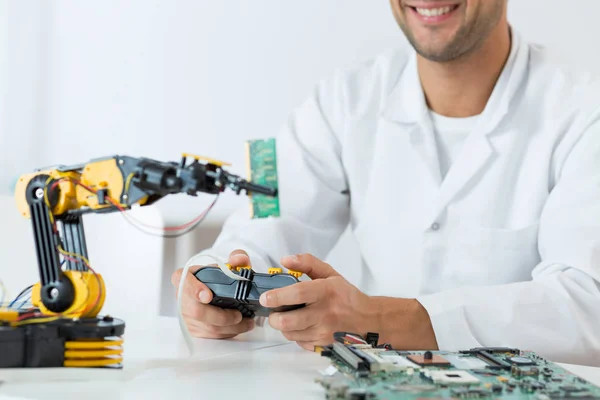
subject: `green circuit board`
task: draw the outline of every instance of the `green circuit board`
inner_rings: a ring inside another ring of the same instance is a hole
[[[475,349],[462,352],[405,352],[379,348],[364,344],[348,343],[342,345],[349,352],[345,352],[338,343],[337,347],[327,346],[321,350],[321,354],[331,358],[332,366],[316,381],[325,389],[325,399],[368,399],[387,400],[404,399],[408,400],[427,399],[471,399],[475,398],[490,399],[546,400],[553,399],[600,399],[600,389],[583,379],[572,374],[561,367],[531,352],[514,349]]]
[[[278,188],[277,160],[276,151],[276,143],[275,139],[266,139],[264,140],[254,140],[246,142],[246,152],[248,167],[248,178],[251,182],[262,185]],[[280,213],[279,200],[278,196],[274,197],[267,196],[260,194],[251,194],[250,199],[251,217],[256,218],[279,217]]]

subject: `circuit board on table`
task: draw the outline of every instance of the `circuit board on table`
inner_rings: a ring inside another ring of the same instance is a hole
[[[377,334],[369,334],[366,339],[354,334],[337,333],[335,344],[314,349],[322,355],[331,359],[331,365],[316,381],[325,389],[325,398],[332,400],[339,399],[359,400],[364,399],[391,400],[490,398],[495,399],[534,399],[538,400],[559,399],[600,399],[600,388],[529,351],[507,348],[479,348],[457,352],[429,351],[394,351],[389,345],[377,346]]]

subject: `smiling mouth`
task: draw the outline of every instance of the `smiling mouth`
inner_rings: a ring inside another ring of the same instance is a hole
[[[422,16],[429,17],[434,17],[443,16],[449,14],[457,9],[460,5],[452,5],[448,6],[433,8],[409,7],[417,13]]]
[[[413,5],[407,5],[406,7],[411,10],[413,14],[423,21],[430,23],[441,22],[451,17],[460,6],[460,4],[445,4],[435,5],[429,4],[423,3],[425,4]]]

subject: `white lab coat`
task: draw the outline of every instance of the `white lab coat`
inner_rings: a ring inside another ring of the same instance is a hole
[[[526,44],[515,32],[508,64],[476,127],[445,178],[441,178],[432,126],[417,72],[415,52],[402,49],[388,53],[355,68],[341,71],[319,85],[311,98],[296,109],[278,138],[278,158],[281,219],[249,220],[247,206],[228,219],[222,234],[209,252],[225,258],[235,247],[248,250],[256,268],[277,263],[282,255],[309,252],[324,259],[349,222],[363,257],[364,272],[360,288],[369,294],[418,299],[429,312],[440,349],[453,350],[484,346],[507,346],[532,349],[556,361],[600,365],[600,92],[588,76],[555,63],[543,49]],[[332,266],[344,274],[344,265]]]

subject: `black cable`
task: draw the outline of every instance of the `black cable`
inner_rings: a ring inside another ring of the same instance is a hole
[[[26,292],[32,289],[34,285],[31,285],[21,291],[14,300],[10,303],[8,307],[12,307]]]

